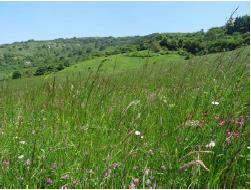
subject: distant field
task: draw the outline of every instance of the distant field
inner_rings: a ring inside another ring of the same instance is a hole
[[[249,168],[250,160],[250,120],[249,115],[250,99],[249,47],[243,47],[235,51],[194,57],[188,60],[176,54],[156,55],[149,57],[144,57],[122,54],[97,58],[79,63],[53,74],[15,80],[0,81],[0,158],[2,162],[0,169],[0,188],[144,188],[249,188],[250,174]]]

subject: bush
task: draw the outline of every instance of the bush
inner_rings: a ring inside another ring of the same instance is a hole
[[[64,69],[65,68],[63,64],[59,64],[56,68],[59,72],[60,71]]]
[[[48,68],[46,67],[39,67],[34,74],[36,76],[40,75],[44,75],[48,70]]]
[[[20,71],[14,71],[12,74],[12,79],[17,79],[21,78],[21,75]]]

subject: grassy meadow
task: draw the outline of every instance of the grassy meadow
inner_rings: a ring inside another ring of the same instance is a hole
[[[0,81],[0,157],[1,161],[0,172],[0,188],[159,188],[250,188],[249,166],[250,162],[250,149],[249,100],[250,96],[249,47],[244,47],[233,51],[194,57],[188,60],[178,54],[156,55],[149,57],[138,57],[122,54],[101,57],[81,62],[56,73],[37,77]]]

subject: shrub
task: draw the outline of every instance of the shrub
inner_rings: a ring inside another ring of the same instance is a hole
[[[64,69],[65,68],[63,64],[59,64],[56,68],[59,72],[60,71]]]
[[[17,79],[21,78],[21,75],[20,71],[14,71],[12,74],[12,79]]]
[[[42,75],[46,73],[48,69],[47,67],[39,67],[34,74],[35,76]]]

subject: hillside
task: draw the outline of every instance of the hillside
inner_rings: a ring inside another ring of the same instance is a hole
[[[145,36],[121,37],[90,37],[82,38],[58,39],[47,41],[39,41],[31,40],[24,42],[18,42],[11,44],[0,45],[0,80],[13,78],[13,72],[16,71],[21,73],[15,77],[31,77],[60,71],[70,66],[83,61],[105,56],[121,54],[130,54],[136,57],[146,57],[152,54],[157,54],[161,55],[168,54],[178,54],[184,56],[187,60],[193,55],[203,55],[212,53],[230,51],[243,46],[249,45],[250,41],[249,33],[250,17],[248,16],[241,16],[243,17],[238,17],[230,23],[228,22],[225,26],[212,28],[205,32],[202,30],[198,32],[190,33],[157,33]]]

